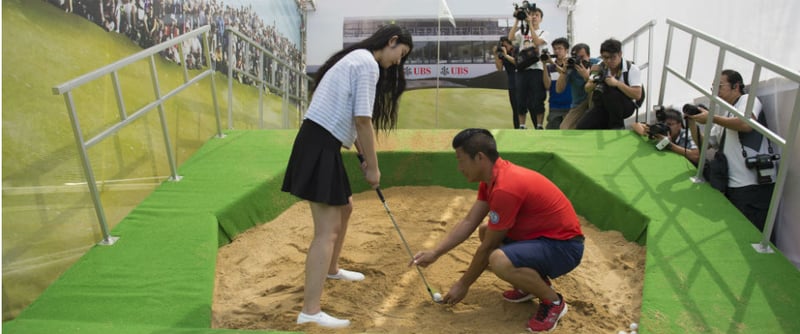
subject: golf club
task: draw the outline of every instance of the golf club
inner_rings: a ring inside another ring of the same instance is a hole
[[[379,187],[375,189],[379,197],[395,228],[398,233],[405,248],[409,256],[413,262],[414,257],[412,252],[409,246],[393,216],[386,202],[383,194]],[[415,267],[421,278],[427,290],[433,301],[437,303],[441,303],[441,295],[437,298],[428,283],[426,279],[419,266],[415,264]],[[357,154],[358,159],[362,163],[364,162],[364,158],[361,154]]]

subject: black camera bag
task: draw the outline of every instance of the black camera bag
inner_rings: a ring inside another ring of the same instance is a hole
[[[724,194],[727,190],[729,175],[729,171],[727,158],[723,152],[724,148],[725,136],[726,131],[724,131],[720,142],[719,149],[715,152],[713,160],[706,160],[703,170],[703,176],[710,185]]]
[[[729,174],[728,173],[728,164],[727,159],[721,149],[714,154],[714,160],[707,160],[703,170],[703,176],[709,183],[712,187],[723,193],[727,190]]]
[[[516,68],[521,71],[526,69],[530,66],[540,61],[539,52],[538,47],[531,47],[524,49],[519,52],[516,57]]]

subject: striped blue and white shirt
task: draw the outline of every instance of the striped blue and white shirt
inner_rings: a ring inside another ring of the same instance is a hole
[[[329,69],[315,91],[305,117],[317,123],[328,131],[341,142],[343,146],[349,149],[353,144],[357,135],[355,124],[355,117],[359,116],[372,117],[376,88],[379,77],[379,65],[371,52],[365,49],[359,49],[351,52],[345,56]]]

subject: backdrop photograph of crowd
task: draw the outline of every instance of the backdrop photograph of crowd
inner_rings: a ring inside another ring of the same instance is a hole
[[[212,50],[212,60],[217,71],[227,73],[229,64],[235,64],[236,68],[257,76],[260,54],[259,50],[253,47],[245,52],[245,43],[234,39],[234,53],[232,59],[228,59],[228,37],[225,33],[226,28],[236,29],[293,68],[301,70],[304,62],[302,53],[294,43],[277,31],[276,26],[267,24],[260,18],[251,5],[237,8],[216,0],[47,0],[52,4],[61,8],[66,12],[73,13],[95,23],[109,32],[123,34],[144,49],[161,43],[203,26],[210,25],[212,34],[208,45]],[[184,43],[183,48],[186,53],[184,60],[188,69],[198,69],[208,66],[205,59],[202,40],[198,38]],[[162,54],[165,58],[180,65],[182,60],[177,45],[166,50]],[[242,83],[256,85],[253,81],[234,72],[234,77]],[[265,58],[265,72],[273,66],[271,58]]]

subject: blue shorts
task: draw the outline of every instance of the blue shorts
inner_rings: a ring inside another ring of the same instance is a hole
[[[541,275],[551,278],[556,278],[570,272],[580,264],[584,250],[583,236],[567,240],[557,240],[545,238],[540,238],[532,240],[515,241],[505,240],[510,241],[499,248],[501,249],[515,267],[526,267],[534,269]]]

